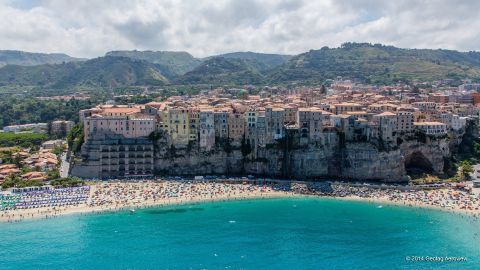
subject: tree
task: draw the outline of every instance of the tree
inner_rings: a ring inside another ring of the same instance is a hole
[[[464,180],[466,180],[470,179],[470,175],[473,171],[473,167],[469,161],[467,160],[465,160],[460,163],[461,165],[461,175]]]
[[[325,86],[325,85],[322,84],[321,89],[321,94],[325,94],[323,95],[327,94],[327,90]]]
[[[474,156],[478,158],[480,158],[480,143],[476,142],[474,142],[473,148],[474,152]]]

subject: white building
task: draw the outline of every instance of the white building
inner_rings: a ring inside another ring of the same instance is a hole
[[[423,131],[425,134],[430,135],[439,136],[447,134],[447,125],[443,123],[439,122],[415,122],[413,127],[417,130]]]
[[[25,132],[44,133],[47,131],[47,123],[32,123],[30,124],[17,125],[5,126],[3,129],[4,132],[16,132],[14,133]]]

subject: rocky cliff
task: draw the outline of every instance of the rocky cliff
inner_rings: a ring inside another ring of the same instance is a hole
[[[395,146],[386,150],[371,142],[353,142],[337,143],[329,145],[319,145],[312,143],[300,145],[295,142],[291,143],[282,142],[262,148],[253,149],[247,154],[239,147],[225,147],[218,144],[209,151],[202,151],[196,143],[181,149],[169,148],[167,140],[160,140],[156,141],[155,167],[156,173],[172,175],[251,175],[302,179],[325,178],[336,178],[383,181],[388,182],[408,181],[407,170],[417,169],[438,174],[442,174],[444,170],[445,160],[451,156],[450,146],[460,143],[463,134],[446,136],[439,138],[424,136],[413,136],[401,139]]]

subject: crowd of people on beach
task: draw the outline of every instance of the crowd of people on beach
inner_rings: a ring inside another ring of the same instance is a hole
[[[473,193],[448,187],[435,189],[408,189],[391,186],[381,188],[368,185],[337,182],[268,181],[254,180],[244,181],[240,180],[221,180],[183,181],[154,179],[141,181],[117,181],[102,182],[89,186],[66,188],[54,188],[29,191],[12,194],[0,194],[1,217],[8,220],[28,216],[54,216],[73,209],[82,210],[81,212],[126,209],[159,205],[218,200],[242,199],[281,196],[310,195],[358,199],[382,202],[389,202],[412,206],[422,206],[465,211],[480,215],[480,193]]]
[[[144,202],[160,202],[167,203],[171,201],[181,202],[201,200],[211,200],[221,198],[225,199],[236,198],[249,197],[253,195],[259,195],[271,193],[275,191],[272,187],[265,185],[241,184],[230,184],[214,182],[196,181],[186,181],[182,182],[172,181],[161,181],[157,182],[151,181],[133,182],[128,183],[120,182],[115,182],[100,184],[95,187],[88,205],[91,206],[112,206],[110,205],[122,206],[140,204]]]
[[[452,188],[451,187],[430,189],[404,189],[392,187],[386,187],[380,188],[367,185],[354,185],[347,183],[311,182],[312,183],[305,182],[303,183],[296,183],[292,184],[292,190],[297,193],[302,194],[337,197],[349,197],[372,200],[378,200],[413,206],[428,206],[446,209],[471,211],[480,213],[480,193],[474,193]]]

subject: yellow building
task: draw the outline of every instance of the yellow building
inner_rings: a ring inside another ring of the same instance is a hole
[[[192,108],[188,110],[189,124],[189,133],[190,131],[189,140],[192,141],[196,141],[198,137],[199,129],[199,110],[194,108]]]
[[[172,144],[175,146],[187,146],[190,138],[190,130],[189,113],[187,109],[182,107],[176,107],[174,108],[169,108],[167,111],[167,119],[168,127],[167,131],[170,135],[172,140]]]

